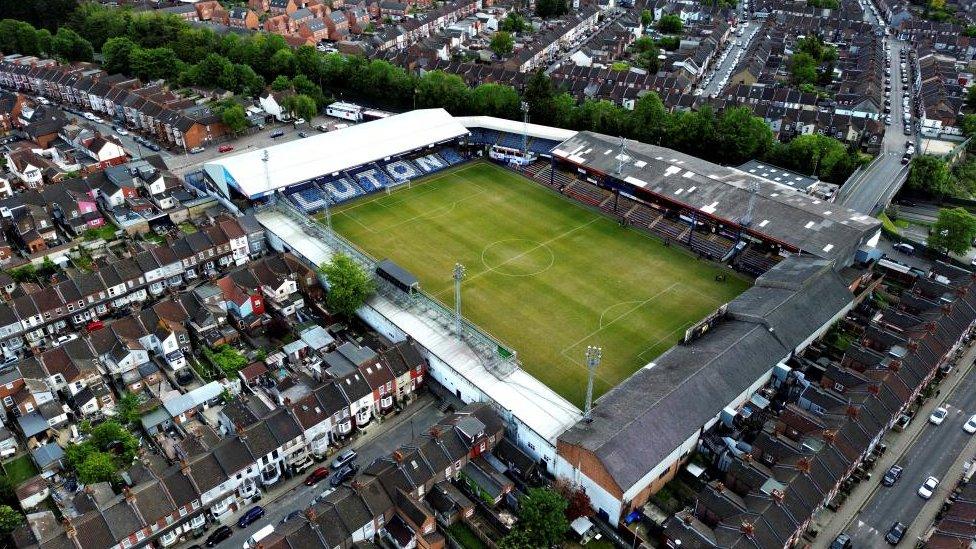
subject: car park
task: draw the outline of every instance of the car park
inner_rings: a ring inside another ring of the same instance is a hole
[[[948,414],[948,410],[943,407],[939,407],[932,411],[929,417],[929,422],[935,425],[941,425],[944,421]]]
[[[896,465],[892,465],[883,477],[881,483],[885,486],[893,486],[901,476],[903,471],[903,467]]]
[[[923,483],[920,487],[917,492],[919,496],[926,500],[931,498],[939,484],[939,480],[933,476],[929,476]]]
[[[900,522],[895,522],[888,531],[885,536],[885,540],[892,545],[897,545],[902,539],[904,535],[906,528],[904,524]]]
[[[208,547],[213,547],[217,545],[228,538],[233,534],[233,530],[229,526],[221,525],[207,537],[205,544]]]

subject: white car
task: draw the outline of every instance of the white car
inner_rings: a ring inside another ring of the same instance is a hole
[[[946,408],[942,407],[937,407],[931,414],[929,418],[929,422],[935,425],[941,425],[947,416],[948,412]]]
[[[52,342],[52,347],[58,347],[64,344],[73,340],[78,339],[79,336],[76,334],[70,334],[61,336]]]
[[[970,434],[976,433],[976,415],[972,415],[963,426],[964,431]]]
[[[931,498],[933,494],[939,483],[939,481],[936,477],[930,476],[924,482],[917,491],[918,495],[927,500]]]

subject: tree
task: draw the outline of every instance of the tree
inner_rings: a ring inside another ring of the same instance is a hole
[[[511,33],[519,33],[529,28],[529,24],[521,14],[513,11],[509,13],[506,17],[499,22],[499,30]]]
[[[167,47],[156,47],[147,49],[140,48],[133,51],[130,58],[131,70],[134,75],[145,80],[165,79],[169,80],[175,78],[184,66],[173,50]],[[207,83],[212,85],[213,81]]]
[[[418,107],[442,107],[453,114],[458,115],[465,111],[468,101],[469,88],[461,78],[457,75],[437,70],[425,73],[417,82],[416,102]]]
[[[242,105],[238,104],[234,104],[223,109],[220,116],[223,122],[233,133],[238,134],[242,132],[248,128],[250,124],[247,118],[246,113]]]
[[[648,28],[653,21],[653,12],[646,9],[641,11],[641,22],[643,27]]]
[[[271,88],[276,91],[282,91],[286,90],[291,89],[291,82],[289,78],[284,75],[278,75],[271,84]]]
[[[923,155],[913,158],[906,184],[909,189],[929,194],[940,199],[950,193],[951,187],[949,168],[945,161],[938,157],[930,155]]]
[[[517,536],[520,541],[529,541],[522,547],[553,547],[561,544],[570,526],[565,514],[568,506],[567,500],[556,491],[548,488],[530,488],[525,496],[521,499],[519,507],[519,520],[514,531],[521,531]]]
[[[965,28],[964,33],[964,35],[971,38],[976,37],[976,25],[969,25]]]
[[[717,133],[720,145],[718,148],[720,161],[726,164],[738,165],[748,160],[761,157],[771,148],[773,141],[773,134],[768,125],[761,119],[753,115],[747,107],[727,108],[722,114],[717,123]]]
[[[105,452],[97,451],[91,453],[81,462],[76,465],[75,468],[79,481],[84,484],[93,484],[99,482],[112,482],[116,477],[118,469],[112,454]]]
[[[668,114],[658,94],[654,92],[649,92],[640,98],[635,104],[632,116],[633,134],[637,140],[647,143],[659,143],[665,131],[668,120]]]
[[[275,52],[269,60],[269,68],[272,74],[283,74],[289,76],[293,76],[295,72],[296,61],[295,56],[290,49],[282,49]]]
[[[792,83],[799,85],[816,82],[818,78],[816,60],[809,54],[805,52],[799,52],[792,55],[789,62],[789,67]]]
[[[92,61],[94,52],[92,44],[83,38],[74,31],[66,27],[61,27],[53,37],[51,43],[52,53],[68,61]]]
[[[941,209],[928,239],[928,245],[932,248],[961,255],[968,252],[976,235],[976,217],[963,208],[958,207],[950,209]]]
[[[657,25],[658,30],[662,33],[667,34],[680,34],[683,30],[683,23],[680,17],[672,14],[662,16]]]
[[[472,113],[512,119],[518,119],[520,111],[520,97],[513,87],[502,84],[489,83],[480,85],[471,92],[469,107]]]
[[[960,117],[959,124],[964,136],[971,137],[976,134],[976,115],[971,114],[969,115],[964,115]]]
[[[286,106],[293,116],[310,121],[315,117],[318,109],[314,99],[306,95],[299,94],[289,97],[285,102]]]
[[[506,57],[512,53],[514,46],[514,40],[511,34],[505,31],[497,31],[492,37],[490,41],[490,48],[494,53],[500,57]]]
[[[524,549],[532,546],[532,541],[528,534],[525,530],[516,527],[500,540],[498,544],[498,549]]]
[[[18,527],[24,520],[24,516],[9,505],[3,504],[5,505],[0,505],[0,533],[8,534]]]
[[[111,38],[105,42],[101,49],[104,60],[103,67],[108,73],[114,73],[129,74],[131,71],[131,57],[134,51],[139,49],[138,45],[126,37],[123,36]]]
[[[656,73],[659,69],[659,50],[653,39],[647,36],[643,36],[635,40],[631,47],[637,58],[637,64],[652,74]]]
[[[357,264],[346,254],[338,253],[333,256],[331,261],[320,266],[319,271],[325,276],[328,288],[326,298],[326,305],[332,313],[348,318],[353,316],[356,312],[375,291],[375,284],[370,274]]]
[[[536,5],[536,14],[543,18],[549,18],[558,17],[568,13],[569,8],[567,2],[564,0],[537,0]]]
[[[529,113],[530,119],[534,122],[542,124],[551,123],[552,119],[551,103],[555,95],[551,80],[541,68],[530,76],[524,91],[524,99],[529,107]]]
[[[137,396],[129,392],[125,392],[120,398],[116,405],[116,415],[124,424],[134,424],[141,418],[140,409],[140,402]]]

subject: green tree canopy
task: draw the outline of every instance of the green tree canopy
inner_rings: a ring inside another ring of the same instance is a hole
[[[514,46],[514,40],[511,34],[505,31],[497,31],[491,38],[489,47],[494,53],[500,57],[506,57],[512,54]]]
[[[480,85],[470,93],[470,106],[471,112],[479,114],[507,118],[518,118],[520,110],[520,99],[518,93],[510,86],[494,83],[488,83]]]
[[[935,197],[940,198],[951,194],[951,182],[949,168],[945,161],[938,157],[930,155],[921,155],[913,159],[906,184],[910,190],[926,193]]]
[[[957,207],[950,209],[941,209],[936,222],[933,226],[928,239],[928,244],[931,248],[942,250],[961,255],[969,251],[976,236],[976,217],[963,208]]]
[[[92,61],[94,52],[92,44],[87,40],[83,38],[74,31],[66,27],[61,27],[53,37],[51,43],[52,53],[57,56],[71,62],[78,61]]]
[[[247,118],[246,113],[242,105],[236,103],[223,109],[221,113],[221,119],[224,123],[233,133],[238,134],[242,132],[249,127],[249,122]]]
[[[133,52],[140,48],[132,40],[124,36],[120,36],[111,38],[105,42],[101,49],[104,60],[103,67],[108,73],[116,73],[127,74],[131,73],[131,59]]]
[[[558,492],[549,488],[530,488],[526,494],[520,501],[518,516],[519,520],[512,532],[503,539],[502,547],[531,547],[548,548],[557,546],[562,543],[569,528],[569,523],[565,514],[568,507],[568,501]]]
[[[645,9],[641,11],[641,21],[642,25],[646,28],[650,26],[653,21],[653,11]]]
[[[134,394],[129,392],[125,392],[116,404],[116,415],[119,420],[125,424],[133,424],[137,422],[141,416],[140,411],[140,402],[138,397]]]
[[[5,505],[0,505],[0,533],[4,534],[8,534],[11,532],[24,522],[24,516],[9,505],[3,504]]]
[[[204,356],[228,378],[234,377],[240,369],[247,365],[248,361],[246,357],[234,348],[226,344],[220,346],[214,351],[204,348],[203,352]]]
[[[536,5],[536,14],[543,18],[549,18],[558,17],[564,15],[570,10],[566,0],[537,0]]]
[[[165,47],[157,47],[148,49],[138,48],[131,53],[130,62],[132,74],[142,79],[147,80],[165,79],[170,80],[176,77],[183,68],[183,64],[172,49]]]
[[[333,256],[330,262],[321,265],[319,271],[325,276],[328,287],[326,298],[326,305],[332,313],[348,318],[352,317],[355,313],[375,291],[375,284],[371,275],[355,262],[347,255],[339,253]]]
[[[291,81],[287,76],[283,75],[279,75],[272,81],[271,85],[272,89],[276,91],[282,91],[286,90],[291,89]]]
[[[309,122],[314,118],[318,110],[314,99],[306,95],[298,94],[288,98],[285,102],[287,108],[295,117],[304,119]]]
[[[661,33],[668,34],[680,34],[683,30],[683,23],[680,17],[673,14],[669,14],[661,17],[657,24],[657,28]]]
[[[499,30],[511,33],[518,33],[528,29],[529,25],[523,16],[517,12],[512,11],[506,17],[499,22]]]
[[[772,147],[773,135],[768,125],[761,119],[753,115],[751,111],[745,107],[727,108],[718,119],[717,128],[720,156],[720,161],[726,164],[737,165],[748,160],[762,157]]]

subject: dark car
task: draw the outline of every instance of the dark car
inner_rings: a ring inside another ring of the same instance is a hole
[[[905,531],[905,525],[900,522],[895,522],[891,527],[885,536],[885,540],[892,545],[897,545],[902,539],[904,535]]]
[[[260,506],[255,506],[250,509],[239,518],[237,522],[238,527],[245,528],[257,520],[264,516],[265,512],[264,508]]]
[[[829,549],[851,549],[853,546],[851,539],[848,535],[843,533],[838,535],[832,543]]]
[[[335,472],[334,476],[330,480],[330,484],[332,487],[336,487],[346,480],[352,477],[358,471],[358,467],[352,465],[348,465]]]
[[[885,474],[882,480],[882,484],[889,487],[895,484],[902,474],[903,468],[897,465],[893,465]]]
[[[329,473],[329,469],[326,467],[317,467],[305,480],[305,486],[312,486],[323,480],[328,477]]]
[[[270,133],[270,137],[274,139],[281,137],[285,134],[282,130],[276,130]]]
[[[225,525],[220,526],[208,536],[205,543],[207,547],[213,547],[230,537],[233,533],[232,529]]]
[[[308,134],[307,133],[303,131],[304,132],[298,132],[299,137],[302,138],[307,138],[308,136]]]

